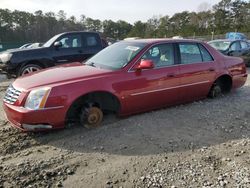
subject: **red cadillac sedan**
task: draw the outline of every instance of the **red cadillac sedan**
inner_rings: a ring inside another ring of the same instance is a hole
[[[100,126],[103,119],[103,114],[111,112],[117,113],[120,116],[124,116],[139,113],[164,107],[193,101],[202,99],[208,96],[215,97],[222,93],[226,93],[245,84],[247,77],[245,65],[242,59],[234,57],[226,57],[207,44],[199,41],[189,40],[152,39],[124,41],[111,45],[84,63],[76,63],[65,66],[56,67],[31,74],[17,79],[8,87],[3,104],[7,119],[11,122],[13,126],[25,131],[37,131],[62,128],[75,123],[79,123],[87,128],[91,128]]]

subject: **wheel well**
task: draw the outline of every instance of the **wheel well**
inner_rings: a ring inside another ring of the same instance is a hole
[[[23,67],[30,64],[34,64],[40,66],[42,68],[46,68],[46,66],[44,64],[37,60],[31,60],[33,61],[29,61],[23,65],[21,66]]]
[[[24,63],[22,63],[15,69],[15,73],[17,77],[21,74],[20,73],[21,69],[27,65],[32,64],[34,64],[40,66],[41,68],[45,68],[48,67],[44,65],[44,64],[37,60],[31,60],[33,61],[28,61]]]
[[[42,63],[37,60],[31,60],[33,61],[29,61],[19,65],[18,69],[16,69],[16,73],[19,74],[22,68],[29,64],[34,64],[40,66],[42,68],[46,68],[46,66]]]
[[[216,84],[216,82],[220,84],[223,94],[224,93],[230,92],[232,88],[232,78],[228,75],[223,75],[218,78],[217,79],[215,82]]]
[[[84,106],[90,105],[95,106],[101,108],[104,112],[106,111],[111,112],[118,113],[120,109],[120,102],[116,96],[108,92],[104,92],[100,91],[101,92],[93,92],[82,96],[75,100],[71,105],[66,115],[66,122],[74,122],[79,119],[82,108]]]

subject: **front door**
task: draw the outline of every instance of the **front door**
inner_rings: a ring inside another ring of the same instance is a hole
[[[179,74],[179,67],[180,66],[176,65],[174,48],[173,44],[160,44],[152,47],[147,51],[133,68],[124,76],[127,76],[126,83],[123,83],[124,92],[124,100],[126,107],[127,111],[133,113],[145,111],[178,103],[179,99],[179,87],[180,83]],[[154,63],[154,68],[147,70],[136,70],[135,68],[141,60],[152,60]]]
[[[73,62],[80,62],[82,61],[82,57],[83,50],[82,46],[83,46],[82,42],[82,38],[81,34],[66,34],[59,38],[59,40],[62,44],[62,46],[54,49],[53,53],[53,57],[56,63],[57,64],[61,64]]]

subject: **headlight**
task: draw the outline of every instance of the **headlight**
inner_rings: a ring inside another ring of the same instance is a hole
[[[43,109],[44,108],[48,97],[50,92],[51,88],[45,87],[47,88],[44,88],[33,90],[30,92],[26,100],[25,104],[25,108],[33,110]]]
[[[12,54],[10,53],[2,53],[4,54],[0,54],[0,61],[4,63],[8,62],[11,58],[12,56]]]

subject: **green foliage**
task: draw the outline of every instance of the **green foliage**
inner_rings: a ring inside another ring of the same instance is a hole
[[[229,31],[250,32],[250,1],[238,0],[222,0],[210,10],[208,8],[201,12],[191,12],[185,11],[175,14],[171,17],[167,16],[168,15],[160,17],[154,16],[146,22],[138,21],[132,25],[122,20],[115,22],[111,20],[106,20],[102,21],[98,19],[94,19],[81,15],[79,21],[73,16],[67,18],[67,15],[62,9],[56,14],[52,12],[45,13],[40,10],[36,11],[34,14],[22,11],[11,11],[7,9],[0,9],[0,42],[44,42],[54,35],[65,31],[82,30],[101,32],[107,37],[110,37],[116,39],[123,39],[127,37],[155,38],[168,37],[179,35],[184,37],[196,35],[211,35],[211,31],[215,34],[224,34]]]

